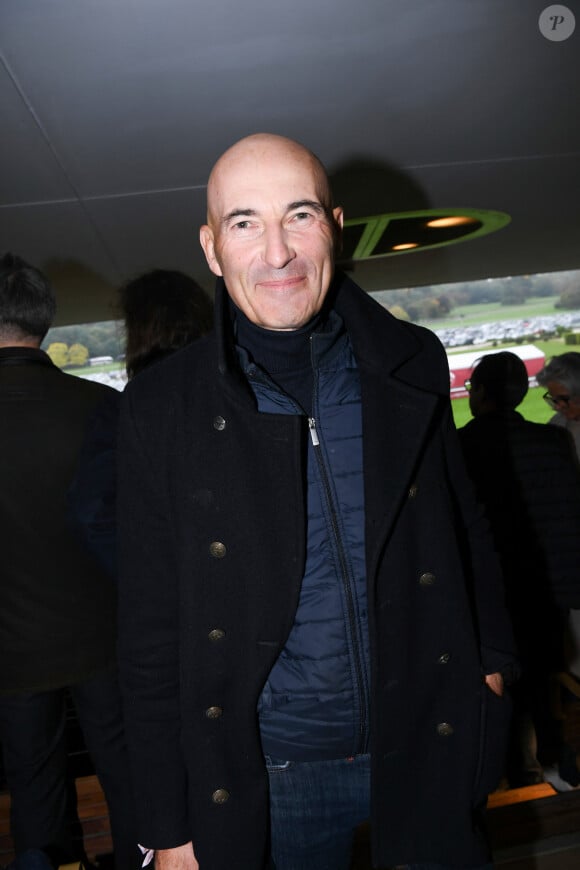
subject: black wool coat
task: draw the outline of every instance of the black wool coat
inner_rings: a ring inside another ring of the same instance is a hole
[[[485,507],[503,570],[507,603],[511,615],[520,652],[532,669],[563,670],[562,610],[580,607],[580,469],[570,434],[565,428],[529,422],[513,409],[480,414],[458,432],[469,474],[475,485],[476,495]]]
[[[109,387],[63,373],[41,349],[18,346],[0,348],[0,550],[2,557],[0,588],[0,693],[44,691],[76,683],[115,663],[116,591],[111,581],[105,576],[74,535],[67,521],[66,495],[75,470],[87,426],[97,406],[114,391]]]
[[[298,600],[304,563],[305,533],[304,457],[308,426],[303,418],[260,413],[236,362],[224,286],[218,281],[215,332],[134,379],[124,395],[120,433],[120,661],[143,844],[164,849],[192,840],[202,870],[262,870],[267,852],[268,822],[267,778],[261,752],[256,707],[261,689],[290,632]],[[474,810],[496,784],[503,758],[503,737],[510,705],[486,688],[482,678],[512,661],[513,645],[497,561],[463,466],[450,411],[448,370],[444,351],[431,332],[396,320],[348,279],[338,276],[329,298],[346,323],[359,367],[362,397],[368,587],[372,668],[372,847],[376,865],[430,861],[462,865],[481,863],[488,850],[474,822]]]

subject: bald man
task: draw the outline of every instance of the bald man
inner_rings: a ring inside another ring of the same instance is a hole
[[[497,562],[463,467],[450,412],[448,370],[444,351],[430,331],[394,319],[333,266],[343,211],[333,205],[327,176],[318,158],[296,141],[259,133],[238,142],[217,161],[208,183],[208,214],[199,236],[210,270],[217,276],[215,332],[133,381],[125,394],[120,447],[121,556],[122,562],[120,656],[143,846],[154,850],[157,867],[211,870],[348,870],[355,828],[370,818],[374,865],[482,867],[490,860],[479,811],[501,770],[509,703],[503,692],[503,676],[513,670],[513,647]]]

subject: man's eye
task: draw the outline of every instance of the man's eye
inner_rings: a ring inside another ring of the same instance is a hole
[[[295,224],[304,223],[308,223],[313,220],[313,216],[311,212],[304,211],[300,211],[293,214],[290,219],[290,223]]]
[[[242,220],[234,224],[234,229],[246,229],[250,227],[250,221],[248,220]]]

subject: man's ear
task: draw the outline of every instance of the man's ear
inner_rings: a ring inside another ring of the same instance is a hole
[[[343,220],[343,211],[342,207],[336,207],[332,209],[333,225],[334,249],[335,256],[342,252],[342,242]]]
[[[203,225],[200,229],[199,237],[201,246],[204,252],[210,270],[216,275],[222,277],[222,271],[215,254],[214,238],[213,231],[209,225]]]

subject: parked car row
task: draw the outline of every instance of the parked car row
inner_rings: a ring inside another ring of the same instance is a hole
[[[573,329],[580,326],[580,312],[564,312],[551,315],[545,315],[524,319],[511,319],[487,323],[433,330],[445,347],[455,347],[482,344],[497,341],[516,341],[526,339],[544,337],[555,333],[558,327]]]

